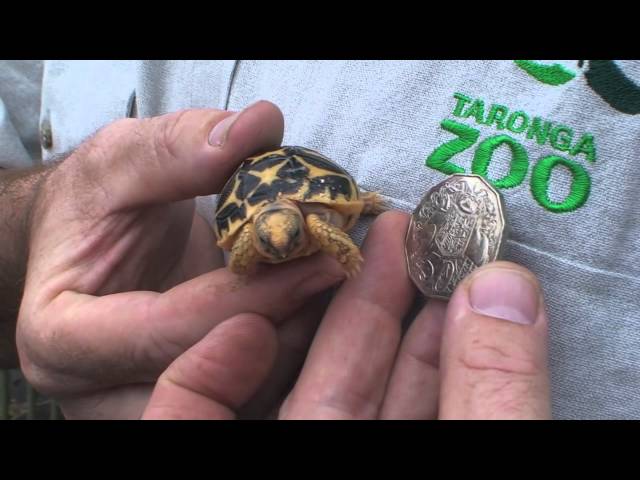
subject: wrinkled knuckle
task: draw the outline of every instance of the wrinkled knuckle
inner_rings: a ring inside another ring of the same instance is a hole
[[[21,357],[20,367],[22,374],[30,386],[31,386],[37,391],[45,394],[53,390],[54,387],[50,379],[49,371],[42,368],[34,362],[27,356]]]
[[[117,120],[101,128],[96,133],[86,144],[91,147],[93,152],[97,151],[100,152],[109,151],[118,146],[127,145],[130,139],[138,129],[141,121],[136,119],[130,119],[126,118]]]
[[[226,370],[224,361],[217,356],[215,352],[208,354],[201,352],[192,352],[187,361],[173,363],[172,368],[167,370],[163,377],[166,384],[171,385],[173,389],[178,389],[194,394],[213,399],[225,405],[232,405],[233,401],[222,393],[215,384],[211,382],[211,379],[220,378],[222,372]],[[198,375],[193,374],[198,371]]]
[[[460,362],[467,373],[466,378],[466,387],[471,393],[472,402],[475,406],[471,410],[479,413],[482,418],[506,419],[511,418],[534,418],[540,415],[533,410],[537,404],[535,400],[539,395],[541,367],[523,348],[513,345],[501,346],[476,340],[472,348],[466,350],[460,357]]]
[[[463,367],[468,370],[489,375],[507,375],[527,377],[537,375],[540,371],[540,367],[530,353],[521,348],[516,345],[511,345],[508,347],[497,345],[478,339],[472,342],[470,346],[461,352],[459,360]]]
[[[133,352],[133,360],[138,364],[148,364],[157,366],[157,371],[154,373],[159,373],[166,368],[177,358],[186,351],[187,348],[179,342],[157,331],[151,331],[147,341]]]
[[[482,410],[488,413],[487,417],[494,418],[522,418],[528,416],[531,412],[532,404],[532,400],[535,396],[533,385],[529,378],[517,378],[502,375],[502,378],[495,378],[482,384],[482,387],[477,389],[478,393],[476,401],[482,404]]]
[[[21,361],[24,365],[24,369],[29,369],[35,364],[34,359],[42,355],[42,351],[47,349],[46,342],[42,340],[42,335],[38,326],[38,322],[31,318],[28,318],[22,313],[19,318],[16,334],[16,341]]]
[[[156,119],[157,125],[157,133],[154,138],[155,148],[159,158],[167,156],[174,158],[178,156],[176,148],[182,135],[182,130],[183,124],[182,119],[190,110],[181,110],[165,117],[160,117]]]
[[[42,345],[43,342],[37,336],[25,335],[21,335],[21,339],[18,346],[20,354],[20,368],[23,375],[29,384],[38,391],[43,392],[47,392],[52,386],[50,380],[49,370],[47,367],[46,355],[44,352],[46,345]]]
[[[54,394],[65,387],[60,381],[65,372],[73,368],[76,358],[70,352],[73,338],[72,333],[68,334],[60,330],[59,326],[53,327],[44,322],[35,321],[29,327],[20,329],[18,345],[20,357],[20,367],[26,379],[37,391],[47,394]],[[62,345],[66,340],[66,347]]]

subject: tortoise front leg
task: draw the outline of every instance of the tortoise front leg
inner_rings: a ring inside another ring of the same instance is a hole
[[[255,267],[260,256],[253,243],[253,232],[254,228],[253,223],[247,223],[242,229],[231,250],[229,265],[229,269],[234,273],[244,275],[251,273]]]
[[[364,205],[362,213],[365,215],[377,215],[387,210],[388,208],[382,196],[377,192],[369,192],[361,191],[361,199],[364,203]]]
[[[306,218],[306,222],[310,232],[320,246],[321,250],[335,258],[343,267],[349,278],[356,275],[360,270],[363,259],[358,248],[347,234],[340,229],[322,220],[320,216],[315,214],[309,214]]]

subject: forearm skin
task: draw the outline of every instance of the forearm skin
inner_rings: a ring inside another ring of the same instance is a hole
[[[29,235],[32,211],[42,182],[51,171],[53,167],[34,167],[36,168],[13,170],[0,170],[0,368],[15,368],[19,365],[15,341],[16,323],[23,291],[28,254]]]

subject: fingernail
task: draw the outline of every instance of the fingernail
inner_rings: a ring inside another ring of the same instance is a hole
[[[530,325],[535,323],[538,312],[539,294],[537,288],[529,278],[512,270],[501,268],[497,268],[481,274],[473,278],[469,291],[469,300],[471,307],[476,313],[521,324]]]
[[[222,147],[224,144],[228,136],[228,133],[232,125],[238,118],[242,112],[238,112],[225,118],[221,121],[217,123],[211,131],[208,140],[210,145],[216,147]]]
[[[227,117],[214,126],[209,135],[208,141],[210,145],[218,148],[223,147],[228,137],[229,133],[232,126],[244,112],[249,110],[261,101],[258,101],[245,108],[241,111]]]

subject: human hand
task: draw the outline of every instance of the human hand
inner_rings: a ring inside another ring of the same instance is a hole
[[[35,203],[30,224],[28,269],[17,329],[17,342],[22,368],[28,381],[39,391],[58,399],[66,418],[139,418],[159,375],[177,357],[205,336],[215,325],[244,311],[270,318],[279,327],[276,334],[288,339],[302,329],[306,332],[313,326],[311,321],[296,322],[296,313],[309,299],[342,279],[342,271],[337,263],[322,254],[275,268],[266,267],[243,284],[223,267],[223,256],[207,223],[195,212],[194,197],[218,192],[244,158],[281,144],[284,123],[281,112],[269,102],[259,102],[237,116],[219,110],[188,110],[146,120],[124,119],[105,127],[47,174]],[[293,353],[280,361],[288,369],[291,358],[300,356]]]
[[[362,273],[342,285],[323,318],[298,379],[283,403],[274,402],[272,417],[291,419],[542,419],[550,417],[550,396],[546,354],[547,321],[539,286],[533,275],[522,267],[508,262],[496,262],[479,269],[461,283],[448,304],[430,299],[402,338],[401,323],[411,306],[416,291],[407,275],[404,257],[404,237],[408,224],[408,215],[390,211],[377,219],[370,230],[363,249],[364,264]],[[259,387],[272,364],[278,343],[273,326],[263,317],[253,314],[240,314],[221,323],[196,345],[179,357],[160,377],[143,418],[175,418],[230,419]]]

